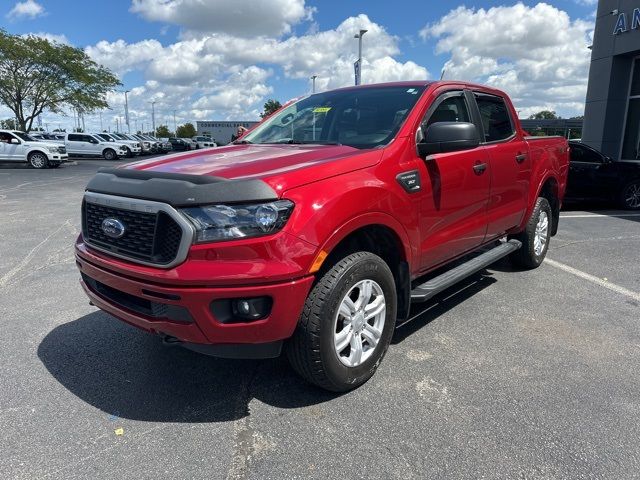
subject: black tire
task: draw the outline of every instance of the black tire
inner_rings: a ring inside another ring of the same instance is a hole
[[[115,150],[109,148],[103,151],[103,156],[105,160],[110,161],[117,160],[117,155],[115,151]]]
[[[396,289],[393,275],[387,264],[380,257],[368,252],[357,252],[344,258],[323,274],[316,283],[308,296],[296,330],[286,346],[287,357],[294,370],[309,382],[330,391],[343,392],[356,388],[366,382],[375,372],[387,350],[394,330],[397,311]],[[351,367],[342,363],[334,346],[334,338],[339,307],[347,294],[362,280],[373,280],[381,289],[386,306],[382,331],[378,342],[367,359],[358,365]]]
[[[640,179],[635,179],[625,185],[621,191],[619,197],[619,202],[621,207],[625,209],[632,210],[636,210],[640,209]]]
[[[553,218],[551,206],[546,198],[540,197],[536,200],[534,209],[524,231],[520,233],[508,237],[522,241],[522,247],[510,255],[511,261],[517,266],[526,269],[533,269],[538,267],[543,261],[548,250],[553,225]],[[547,220],[546,235],[546,240],[542,249],[536,253],[535,239],[537,226],[542,215],[546,215]]]
[[[132,158],[134,156],[131,150],[129,149],[131,148],[125,147],[126,153],[126,157],[128,158]]]
[[[35,152],[30,153],[28,157],[28,162],[31,167],[37,169],[42,169],[47,168],[49,163],[47,157],[44,153],[37,151],[33,151]]]

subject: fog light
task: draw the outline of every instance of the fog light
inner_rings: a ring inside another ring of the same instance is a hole
[[[258,298],[238,299],[232,299],[231,306],[233,316],[245,320],[257,320],[266,317],[270,311],[272,302],[270,297],[256,297]]]
[[[210,309],[216,321],[224,324],[231,323],[239,323],[250,322],[262,319],[270,315],[273,303],[272,297],[264,296],[263,297],[224,299],[215,300],[210,304]]]

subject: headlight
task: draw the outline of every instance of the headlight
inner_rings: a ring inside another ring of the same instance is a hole
[[[59,153],[58,147],[47,147],[49,152],[52,153]]]
[[[259,236],[271,234],[283,228],[289,218],[294,207],[294,203],[286,199],[267,203],[242,205],[215,205],[180,209],[183,214],[192,222],[196,230],[196,243],[214,242],[216,241]]]

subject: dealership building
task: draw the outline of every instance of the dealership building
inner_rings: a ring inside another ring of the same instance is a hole
[[[196,128],[198,135],[211,137],[214,140],[221,146],[230,142],[232,135],[236,132],[238,127],[242,126],[248,129],[259,122],[254,121],[196,121]]]
[[[582,135],[583,142],[601,151],[612,158],[629,161],[640,161],[640,0],[599,0],[592,50],[589,78]]]

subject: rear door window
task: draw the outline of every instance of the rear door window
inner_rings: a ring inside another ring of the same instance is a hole
[[[83,136],[78,134],[69,134],[68,136],[68,140],[71,141],[82,141]]]
[[[515,130],[508,107],[502,97],[479,93],[474,93],[482,121],[485,139],[487,143],[505,140],[511,137],[515,132]]]

